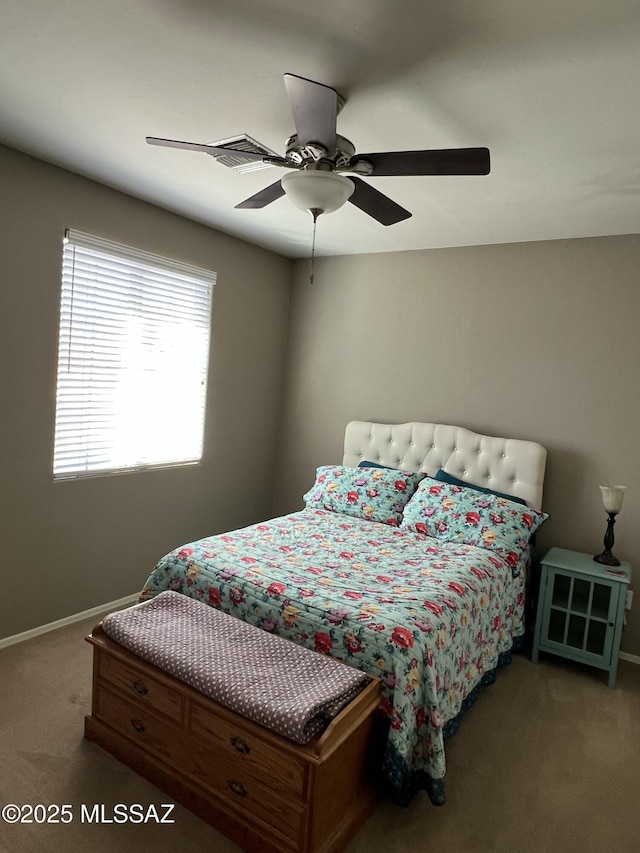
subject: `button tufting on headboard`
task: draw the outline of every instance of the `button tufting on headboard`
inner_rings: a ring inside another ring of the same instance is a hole
[[[406,470],[423,471],[433,476],[439,468],[473,485],[489,485],[492,489],[523,498],[530,507],[541,509],[546,455],[546,449],[536,442],[482,435],[462,427],[430,423],[381,424],[369,422],[353,421],[346,426],[343,464],[356,466],[363,459]]]

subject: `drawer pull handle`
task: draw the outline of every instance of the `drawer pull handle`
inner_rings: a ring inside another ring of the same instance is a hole
[[[136,679],[133,683],[133,687],[136,692],[141,695],[144,695],[148,693],[148,689],[144,682]]]
[[[230,741],[235,750],[242,754],[246,754],[249,753],[251,748],[244,739],[240,738],[236,736],[230,737]]]
[[[228,779],[227,784],[230,790],[234,793],[240,796],[246,796],[247,792],[246,788],[244,787],[242,783],[236,780],[232,779]]]
[[[134,729],[139,732],[144,732],[146,727],[142,720],[135,718],[130,721]]]

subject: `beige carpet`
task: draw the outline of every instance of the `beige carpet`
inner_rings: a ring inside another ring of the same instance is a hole
[[[460,730],[448,746],[447,805],[435,809],[422,794],[406,809],[383,803],[347,848],[349,853],[431,851],[500,851],[506,853],[634,852],[640,848],[640,667],[622,661],[616,690],[607,689],[604,673],[545,657],[537,667],[518,655],[464,719]],[[0,651],[0,803],[71,804],[74,818],[70,824],[0,824],[0,850],[4,853],[112,853],[116,852],[191,853],[198,851],[229,853],[238,849],[213,829],[181,807],[174,809],[174,825],[89,824],[80,822],[81,804],[141,803],[145,807],[171,801],[166,796],[97,747],[82,740],[83,718],[90,708],[91,649],[83,640],[93,623],[80,623]]]

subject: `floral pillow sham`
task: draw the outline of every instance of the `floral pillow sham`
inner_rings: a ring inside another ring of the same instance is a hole
[[[405,506],[414,493],[424,474],[402,472],[394,469],[339,466],[321,466],[317,469],[315,484],[303,497],[307,507],[319,508],[369,520],[381,522],[396,526],[401,524]]]
[[[476,491],[488,494],[492,494],[519,504],[526,505],[526,501],[518,496],[511,496],[507,494],[493,490],[485,486],[478,485],[461,480],[450,474],[442,469],[439,469],[435,475],[435,479],[439,481],[466,488],[470,488]]]
[[[420,484],[404,511],[401,528],[443,540],[477,546],[495,553],[507,562],[516,574],[522,557],[526,553],[532,536],[549,515],[492,494],[487,494],[452,484],[427,479]]]

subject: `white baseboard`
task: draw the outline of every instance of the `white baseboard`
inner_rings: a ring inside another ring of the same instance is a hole
[[[136,602],[140,593],[137,593],[102,605],[29,630],[15,635],[0,639],[0,649],[28,640],[40,635],[83,620],[122,608]]]
[[[640,656],[639,656],[624,652],[620,652],[619,657],[620,659],[628,661],[638,665],[640,665]]]

